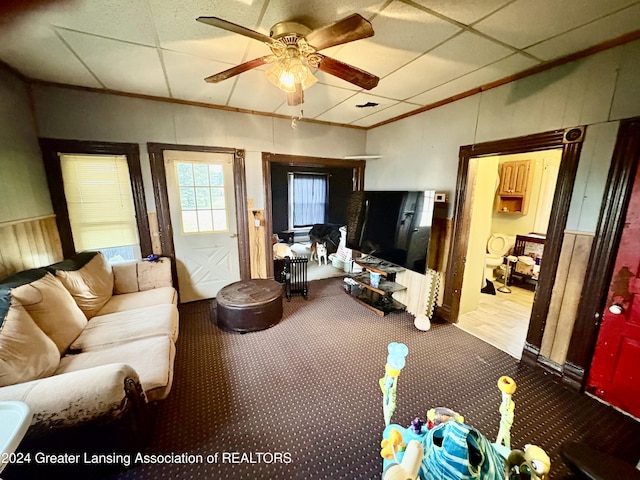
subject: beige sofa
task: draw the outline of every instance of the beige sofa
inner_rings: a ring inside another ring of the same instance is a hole
[[[25,439],[87,424],[105,424],[126,416],[134,417],[150,403],[164,399],[171,389],[178,325],[177,294],[171,283],[171,265],[168,259],[162,258],[155,262],[143,261],[110,266],[99,252],[83,252],[72,258],[45,268],[24,271],[0,281],[0,400],[18,400],[27,403],[33,412],[33,421]]]

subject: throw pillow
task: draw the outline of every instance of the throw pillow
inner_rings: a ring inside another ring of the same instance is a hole
[[[21,307],[11,306],[7,307],[8,291],[3,292],[3,299],[0,303],[0,387],[25,382],[52,375],[58,367],[60,360],[60,355],[56,344],[39,328],[26,310]]]
[[[46,335],[53,340],[62,355],[86,327],[87,319],[83,312],[78,306],[69,292],[55,276],[45,270],[39,269],[42,273],[41,277],[10,289],[12,305],[21,306],[29,313],[35,322]]]
[[[114,283],[112,269],[101,252],[82,252],[70,259],[47,267],[62,283],[71,294],[77,304],[84,313],[87,319],[91,319],[107,302],[112,296]]]

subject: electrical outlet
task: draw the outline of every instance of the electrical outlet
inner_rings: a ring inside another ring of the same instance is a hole
[[[254,222],[254,226],[256,227],[260,227],[261,226],[261,222],[260,219],[256,218],[255,218]]]

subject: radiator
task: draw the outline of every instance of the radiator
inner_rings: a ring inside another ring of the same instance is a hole
[[[276,281],[284,284],[285,290],[285,296],[289,302],[293,295],[300,295],[307,299],[308,294],[307,269],[308,258],[302,257],[296,257],[292,258],[287,256],[283,259],[274,259],[274,277]]]

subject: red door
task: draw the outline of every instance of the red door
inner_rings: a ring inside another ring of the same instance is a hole
[[[622,409],[640,418],[640,169],[638,167],[619,247],[617,253],[612,278],[587,385],[587,390],[609,403]]]

